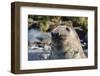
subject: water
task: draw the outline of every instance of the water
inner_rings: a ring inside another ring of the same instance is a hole
[[[34,60],[44,60],[48,59],[48,57],[50,54],[49,50],[48,52],[36,50],[31,51],[33,50],[29,51],[28,52],[28,59],[29,61]]]

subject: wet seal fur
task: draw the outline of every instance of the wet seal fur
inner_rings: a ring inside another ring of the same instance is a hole
[[[70,25],[66,24],[68,25],[63,24],[65,25],[60,25],[58,26],[54,29],[53,30],[51,33],[52,39],[52,43],[51,47],[52,51],[51,49],[50,59],[73,59],[86,58],[86,56],[81,46],[80,40],[76,32],[72,26],[73,25]]]

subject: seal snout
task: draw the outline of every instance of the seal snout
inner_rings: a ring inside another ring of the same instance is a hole
[[[61,40],[65,40],[67,36],[66,34],[61,34],[58,32],[51,32],[51,34],[52,38],[56,39],[59,40],[57,39]]]
[[[57,36],[55,37],[59,36],[59,33],[57,32],[51,32],[51,34],[53,37]]]

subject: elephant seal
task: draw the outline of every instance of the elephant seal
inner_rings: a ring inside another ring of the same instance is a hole
[[[62,25],[59,25],[55,28],[52,30],[51,35],[52,39],[51,50],[52,48],[51,52],[50,59],[75,59],[86,58],[86,56],[83,50],[81,45],[80,40],[76,32],[73,27],[74,26],[64,25],[66,24]]]

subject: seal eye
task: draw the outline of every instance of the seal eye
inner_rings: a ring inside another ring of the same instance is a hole
[[[70,31],[70,29],[68,28],[65,29],[68,31]]]

